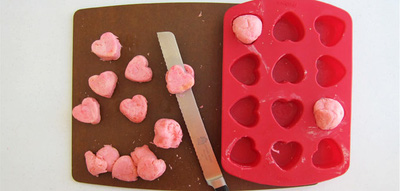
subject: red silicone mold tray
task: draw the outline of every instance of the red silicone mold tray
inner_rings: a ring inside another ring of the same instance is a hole
[[[246,180],[262,184],[282,186],[292,186],[313,184],[339,176],[346,172],[349,166],[350,141],[351,103],[352,58],[352,24],[350,14],[334,6],[313,0],[257,0],[234,6],[226,12],[224,20],[222,111],[222,138],[221,159],[223,167],[228,173]],[[313,113],[314,103],[321,98],[331,98],[340,102],[345,112],[342,122],[333,130],[322,130],[317,127]],[[261,34],[255,42],[249,45],[241,43],[232,31],[232,23],[235,18],[247,14],[259,16],[263,25]]]

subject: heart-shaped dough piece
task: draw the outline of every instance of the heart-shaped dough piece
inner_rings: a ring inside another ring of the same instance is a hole
[[[165,172],[166,168],[166,164],[164,160],[160,159],[156,159],[156,160],[148,158],[142,160],[138,163],[137,170],[138,176],[145,180],[150,181],[152,181],[156,179],[162,175]]]
[[[114,72],[110,71],[106,71],[98,75],[94,75],[89,78],[88,81],[90,87],[95,93],[99,95],[107,98],[111,98],[115,89],[118,79],[117,75]]]
[[[115,162],[120,156],[118,150],[110,145],[104,145],[104,147],[97,151],[96,156],[106,161],[107,163],[107,171],[110,172],[112,171],[113,166]]]
[[[194,71],[192,67],[188,65],[184,64],[184,68],[183,69],[180,65],[176,65],[172,66],[166,74],[167,89],[171,94],[175,94],[182,93],[189,89],[193,86],[195,82],[194,77]]]
[[[139,55],[137,56],[135,56],[129,63],[125,71],[125,77],[130,80],[136,82],[147,82],[151,81],[152,77],[152,71],[150,67],[148,67],[148,61],[145,56]]]
[[[182,141],[182,136],[183,136],[181,127],[180,127],[179,123],[172,119],[167,119],[163,118],[165,119],[159,119],[155,124],[154,128],[155,136],[153,140],[153,143],[158,147],[166,149],[173,148],[177,148]]]
[[[341,104],[337,101],[333,99],[327,98],[321,98],[321,99],[317,101],[314,105],[314,116],[318,127],[323,130],[330,130],[336,128],[341,122],[344,116],[344,110]]]
[[[112,177],[120,180],[129,182],[136,181],[137,179],[137,169],[132,160],[130,156],[126,155],[122,156],[115,162],[113,167],[112,170]]]
[[[243,15],[234,19],[232,29],[239,41],[240,41],[245,44],[251,44],[261,35],[262,29],[262,23],[260,19],[256,16],[254,15]]]
[[[145,180],[151,181],[156,179],[162,175],[165,171],[166,170],[166,166],[165,162],[161,159],[157,159],[156,155],[151,151],[147,145],[143,145],[142,147],[136,147],[132,153],[130,154],[134,163],[137,167],[137,172],[140,177]]]
[[[153,152],[149,149],[148,145],[144,145],[141,147],[136,147],[133,152],[130,153],[130,155],[132,158],[132,159],[136,166],[139,162],[141,160],[147,158],[153,159],[153,160],[157,159],[157,158]]]
[[[82,103],[74,107],[72,113],[73,117],[79,121],[83,122],[84,123],[97,124],[99,123],[101,119],[100,112],[100,105],[95,98],[88,97],[84,99],[83,99]]]
[[[110,32],[105,32],[107,33],[102,34],[99,40],[94,41],[91,46],[91,48],[92,52],[96,54],[101,60],[106,61],[116,60],[119,59],[120,55],[121,45],[119,41],[117,36]]]
[[[120,104],[120,110],[122,114],[126,116],[129,120],[135,123],[139,123],[143,121],[145,119],[147,112],[147,100],[144,96],[140,95],[136,95],[131,98],[133,99],[127,99],[123,100]]]
[[[89,172],[91,174],[94,176],[98,177],[99,174],[107,172],[107,162],[101,158],[100,158],[95,155],[90,151],[87,151],[84,155],[85,157],[86,165]]]

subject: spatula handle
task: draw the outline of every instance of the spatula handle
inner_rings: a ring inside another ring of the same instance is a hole
[[[229,190],[228,186],[225,185],[221,187],[215,189],[215,191],[229,191]]]

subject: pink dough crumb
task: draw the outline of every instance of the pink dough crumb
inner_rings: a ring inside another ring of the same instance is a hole
[[[112,170],[112,177],[124,181],[129,182],[136,181],[137,179],[138,174],[137,173],[137,169],[132,160],[130,156],[125,155],[123,156],[122,156],[115,162],[113,167]]]
[[[139,55],[137,56],[135,56],[129,63],[125,71],[125,77],[130,80],[132,81],[139,82],[147,82],[151,81],[152,77],[152,72],[151,68],[148,67],[148,61],[145,56]]]
[[[172,66],[166,74],[167,89],[171,94],[175,94],[182,93],[189,89],[193,86],[195,82],[194,77],[194,71],[192,67],[188,65],[184,64],[184,68],[179,65],[176,65]]]
[[[107,171],[110,172],[112,171],[113,166],[115,162],[120,156],[118,150],[113,147],[110,145],[104,145],[104,147],[99,150],[98,151],[96,154],[97,157],[101,158],[107,162]]]
[[[92,52],[96,54],[101,60],[106,61],[116,60],[119,59],[120,55],[121,45],[119,41],[117,36],[110,32],[105,32],[107,33],[102,34],[99,40],[94,41],[91,46],[91,48]]]
[[[84,154],[87,168],[88,172],[94,176],[98,177],[99,174],[107,172],[107,162],[101,158],[97,157],[90,151],[88,151]]]
[[[233,24],[233,31],[238,39],[239,40],[243,43],[246,44],[251,44],[261,35],[262,29],[262,23],[260,19],[257,16],[253,15],[243,15],[234,19]]]
[[[318,127],[323,130],[330,130],[336,128],[341,122],[344,116],[344,110],[341,104],[337,101],[333,99],[327,98],[322,98],[316,102],[314,106],[314,116]]]
[[[180,127],[179,123],[172,119],[168,119],[162,118],[164,119],[159,119],[155,124],[154,128],[155,136],[153,140],[153,143],[158,147],[166,149],[171,148],[177,148],[182,141],[182,136],[183,136],[181,127]]]

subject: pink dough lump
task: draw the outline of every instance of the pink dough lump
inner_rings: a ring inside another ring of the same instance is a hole
[[[107,98],[111,98],[115,89],[118,79],[117,75],[114,72],[110,71],[105,71],[99,75],[95,75],[91,76],[88,80],[89,86],[95,93],[99,95]]]
[[[179,65],[176,65],[172,66],[166,74],[167,90],[172,94],[177,94],[182,93],[189,89],[193,86],[195,82],[194,77],[194,71],[192,67],[188,65],[184,64],[184,68]]]
[[[113,166],[115,162],[120,156],[118,150],[110,145],[104,145],[104,147],[97,151],[96,156],[106,161],[107,163],[107,171],[110,172],[112,171]]]
[[[147,145],[143,145],[142,147],[137,147],[131,154],[132,159],[137,166],[137,168],[138,176],[145,180],[151,181],[156,179],[162,175],[165,171],[166,170],[166,166],[165,162],[161,159],[157,159],[153,152],[149,149]]]
[[[79,121],[84,123],[97,124],[99,123],[101,119],[100,112],[100,106],[96,99],[90,97],[86,97],[88,98],[83,99],[82,103],[78,105],[73,108],[72,113],[73,117]]]
[[[112,177],[120,180],[129,182],[136,181],[138,176],[136,167],[133,162],[130,156],[126,155],[122,156],[115,162],[113,167],[112,170]]]
[[[92,52],[96,54],[101,60],[106,61],[116,60],[119,59],[120,55],[121,47],[122,47],[119,41],[117,36],[110,32],[105,32],[107,33],[102,34],[99,40],[94,41],[91,46],[91,48]]]
[[[233,24],[233,31],[235,34],[238,40],[245,44],[251,44],[261,35],[262,29],[262,23],[260,19],[257,16],[253,15],[243,15],[234,19]]]
[[[123,100],[120,104],[120,110],[122,114],[126,116],[129,120],[135,123],[139,123],[143,121],[145,119],[147,112],[147,100],[144,96],[140,95],[136,95],[131,98],[133,99],[127,99]]]
[[[165,119],[159,119],[155,124],[154,128],[155,136],[153,140],[153,143],[158,147],[166,149],[171,148],[177,148],[182,141],[182,136],[183,136],[181,127],[180,127],[179,123],[172,119],[167,119],[163,118]]]
[[[87,168],[88,172],[94,176],[98,177],[99,174],[107,172],[107,162],[101,158],[100,158],[95,155],[90,151],[88,151],[84,154]]]
[[[333,99],[327,98],[322,98],[315,103],[314,108],[314,116],[318,127],[323,130],[330,130],[336,128],[341,122],[344,116],[344,110],[341,104],[337,101]]]
[[[148,67],[148,61],[145,56],[139,55],[137,56],[135,56],[129,63],[125,71],[125,77],[130,80],[136,82],[147,82],[151,81],[152,77],[152,72],[151,68]]]

